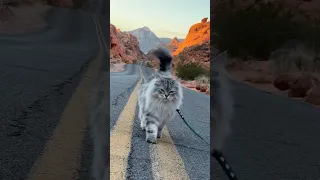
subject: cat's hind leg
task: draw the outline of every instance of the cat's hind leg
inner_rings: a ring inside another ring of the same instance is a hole
[[[154,143],[154,145],[157,141],[158,129],[158,122],[157,118],[149,113],[148,112],[145,116],[146,124],[146,141],[149,143]]]

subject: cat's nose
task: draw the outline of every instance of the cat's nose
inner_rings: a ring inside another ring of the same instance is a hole
[[[166,100],[167,99],[169,95],[165,95]]]

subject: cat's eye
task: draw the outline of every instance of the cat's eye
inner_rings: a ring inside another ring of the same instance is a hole
[[[169,94],[175,94],[177,92],[174,91],[170,91]]]
[[[159,92],[164,93],[165,91],[163,89],[159,89]]]

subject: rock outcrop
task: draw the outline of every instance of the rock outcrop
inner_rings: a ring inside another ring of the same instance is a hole
[[[315,87],[319,86],[320,85],[320,81],[317,76],[311,73],[284,73],[275,78],[273,85],[277,88],[282,91],[289,90],[288,92],[288,96],[291,97],[298,97],[303,98],[307,96],[309,96],[310,92],[309,91]],[[310,96],[312,96],[316,93],[314,92],[310,94],[314,94]]]
[[[176,55],[180,58],[174,58],[178,60],[177,61],[173,61],[174,65],[178,64],[179,62],[183,61],[183,64],[187,64],[191,62],[195,62],[200,64],[201,65],[205,68],[209,70],[210,68],[210,42],[207,41],[207,42],[200,44],[195,45],[184,48],[182,52],[179,53],[179,55]],[[181,59],[183,56],[183,60]]]
[[[174,64],[175,65],[181,62],[184,64],[186,64],[190,62],[196,62],[198,63],[207,69],[211,68],[210,67],[210,23],[211,22],[207,21],[207,18],[203,18],[200,23],[197,23],[191,26],[187,35],[183,42],[179,42],[175,39],[172,40],[172,46],[168,47],[175,51],[171,52],[174,57],[175,61],[173,62]]]
[[[290,89],[294,81],[296,80],[297,76],[297,75],[290,73],[286,73],[282,74],[275,78],[274,82],[273,80],[273,85],[280,90],[283,91]]]
[[[169,44],[167,46],[169,49],[171,53],[175,52],[178,48],[181,43],[176,36],[175,38],[173,38]]]
[[[307,96],[307,92],[314,87],[319,83],[319,79],[318,81],[317,77],[310,73],[305,73],[300,76],[294,81],[293,82],[290,88],[288,96],[291,97],[303,97]]]
[[[306,99],[306,103],[307,102],[311,103],[315,105],[320,105],[320,86],[317,86],[312,88],[308,91]]]
[[[204,22],[197,23],[191,26],[187,35],[184,41],[181,43],[177,49],[172,55],[177,55],[181,52],[182,52],[184,48],[205,43],[206,42],[210,42],[210,22],[206,21],[202,21]]]
[[[117,62],[132,63],[137,60],[146,60],[146,57],[139,47],[139,43],[137,39],[134,35],[124,32],[122,32],[114,26],[115,25],[110,24],[110,62]]]

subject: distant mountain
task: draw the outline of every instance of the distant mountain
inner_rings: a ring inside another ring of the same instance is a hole
[[[169,45],[173,39],[171,38],[159,38],[162,44],[167,45]],[[180,42],[181,42],[185,39],[176,39]]]
[[[127,32],[135,36],[136,36],[139,42],[139,46],[142,52],[143,52],[146,54],[152,49],[160,45],[161,45],[162,42],[161,41],[149,28],[145,26],[146,27],[139,28],[132,31],[129,31]]]
[[[155,47],[171,44],[169,43],[173,40],[170,38],[158,38],[155,34],[155,33],[151,31],[148,27],[144,26],[144,27],[136,29],[132,31],[129,31],[127,32],[135,36],[136,36],[139,42],[139,46],[142,52],[143,52],[146,54],[152,49],[157,48]],[[184,40],[182,39],[178,39],[180,42]]]

